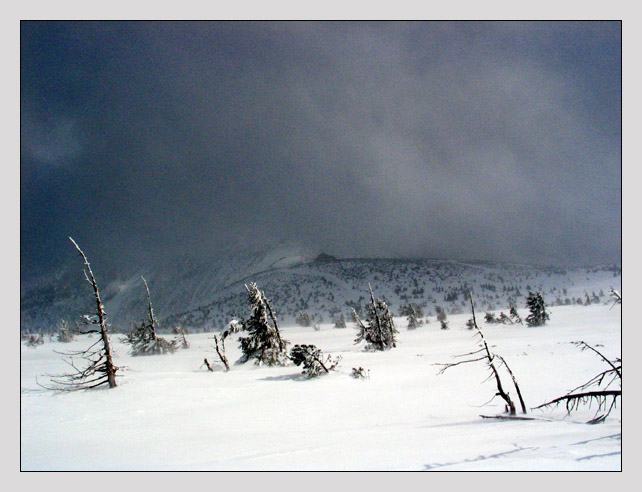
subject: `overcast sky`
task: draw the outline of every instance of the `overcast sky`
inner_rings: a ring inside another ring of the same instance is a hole
[[[621,262],[621,23],[455,23],[451,22],[371,23],[153,23],[21,22],[21,262],[23,275],[73,254],[67,236],[74,236],[92,259],[145,262],[180,252],[209,255],[229,246],[288,240],[338,256],[444,257],[549,264]]]

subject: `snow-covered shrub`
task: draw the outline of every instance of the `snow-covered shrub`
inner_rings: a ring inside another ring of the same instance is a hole
[[[517,310],[514,304],[511,304],[509,314],[510,312],[510,317],[511,321],[515,324],[516,323],[523,324],[523,322],[517,311]]]
[[[486,323],[491,324],[496,324],[498,321],[495,316],[495,314],[490,312],[486,312],[484,318]]]
[[[29,348],[34,348],[40,345],[44,344],[44,339],[42,335],[36,334],[30,334],[26,340],[26,346],[31,347]]]
[[[353,366],[351,376],[357,379],[369,379],[369,375],[370,371],[360,366],[361,367],[355,368]]]
[[[335,369],[341,360],[341,356],[334,358],[328,355],[325,361],[321,350],[313,345],[300,345],[296,344],[290,351],[290,358],[295,365],[299,366],[303,365],[303,374],[310,378],[322,374],[326,374]]]
[[[148,317],[133,327],[122,341],[127,344],[131,345],[131,355],[134,356],[173,353],[179,348],[180,340],[176,339],[169,341],[157,335],[157,327],[158,323],[154,315],[149,289],[145,279],[141,277],[146,288],[148,302],[147,313]]]
[[[173,353],[179,348],[179,344],[178,340],[169,341],[163,338],[158,336],[151,330],[150,325],[146,320],[143,320],[133,327],[126,335],[122,342],[131,345],[131,356],[152,355],[156,355],[160,354]]]

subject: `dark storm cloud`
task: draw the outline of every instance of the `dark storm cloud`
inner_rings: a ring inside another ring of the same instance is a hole
[[[178,249],[201,253],[241,242],[293,239],[337,255],[432,256],[552,263],[619,261],[621,238],[620,133],[621,105],[620,23],[25,23],[21,31],[21,245],[23,265],[43,264],[56,257],[68,234],[109,256],[165,255]]]

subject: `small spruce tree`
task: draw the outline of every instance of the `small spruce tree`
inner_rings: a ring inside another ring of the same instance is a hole
[[[423,321],[422,319],[424,314],[421,306],[411,303],[406,306],[402,307],[400,314],[407,317],[408,324],[407,329],[409,330],[413,330],[423,325]]]
[[[385,301],[379,299],[375,300],[370,284],[369,287],[371,302],[367,305],[366,312],[367,310],[366,325],[362,322],[353,308],[353,315],[357,325],[358,335],[354,342],[356,344],[362,341],[366,342],[365,349],[369,351],[380,351],[387,350],[396,346],[396,338],[395,336],[398,332],[394,324],[392,316]]]
[[[447,315],[444,309],[440,306],[435,306],[435,310],[437,314],[437,320],[440,322],[442,331],[443,330],[447,330],[448,326]]]
[[[341,360],[341,355],[334,359],[328,355],[325,359],[320,349],[313,345],[300,345],[296,344],[290,351],[290,358],[295,365],[299,366],[303,365],[303,370],[302,374],[310,378],[315,377],[322,374],[326,374],[335,369]]]
[[[73,331],[66,320],[63,319],[58,323],[57,328],[57,341],[63,343],[69,343],[74,340],[74,335]]]
[[[178,349],[179,343],[177,339],[169,341],[157,335],[158,323],[154,314],[149,288],[145,279],[141,277],[145,287],[147,295],[147,319],[143,319],[129,331],[123,341],[131,346],[131,356],[150,355],[172,353]]]
[[[281,338],[276,318],[264,293],[260,291],[255,283],[251,283],[249,287],[245,286],[248,293],[248,298],[251,308],[250,317],[242,323],[242,329],[248,332],[249,336],[240,338],[240,347],[243,354],[238,363],[245,363],[251,359],[255,359],[256,364],[279,365],[287,365],[289,361],[287,350],[288,342]]]
[[[343,313],[339,313],[334,319],[334,327],[339,329],[346,328],[346,323],[345,318]]]
[[[310,315],[307,311],[303,311],[298,314],[296,318],[296,322],[299,326],[306,327],[312,327],[313,325],[313,321]]]
[[[511,321],[515,324],[516,323],[523,324],[523,322],[521,318],[518,313],[515,305],[511,303],[510,310],[509,312]]]
[[[29,347],[34,348],[40,345],[44,344],[44,339],[42,335],[36,334],[30,334],[28,338],[27,337],[26,345]]]
[[[533,327],[545,325],[546,321],[550,319],[549,314],[546,310],[546,308],[544,300],[539,292],[532,292],[530,290],[526,300],[526,306],[530,311],[530,313],[526,319],[528,326]]]

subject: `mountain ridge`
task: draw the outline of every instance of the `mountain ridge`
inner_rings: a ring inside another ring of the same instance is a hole
[[[197,259],[175,258],[160,265],[145,268],[129,275],[120,274],[115,278],[101,279],[99,266],[97,276],[106,310],[114,330],[123,331],[144,316],[146,297],[140,277],[144,276],[148,281],[155,310],[163,328],[169,330],[179,325],[189,330],[206,331],[224,328],[231,319],[245,317],[247,313],[244,284],[255,281],[272,301],[278,316],[285,322],[293,322],[301,311],[308,311],[319,321],[328,321],[342,313],[347,320],[352,308],[360,310],[366,301],[367,283],[371,284],[376,296],[385,299],[396,313],[407,302],[420,303],[430,314],[437,304],[451,314],[465,311],[464,292],[468,289],[475,291],[476,302],[484,309],[508,309],[509,301],[521,305],[527,290],[542,290],[549,303],[575,302],[593,294],[603,303],[608,302],[608,288],[621,289],[621,268],[615,265],[564,268],[473,260],[422,258],[337,258],[322,252],[315,256],[298,248],[281,247],[262,251],[248,251]],[[72,322],[93,309],[91,296],[78,267],[65,269],[21,287],[21,330],[52,330],[62,318]]]

